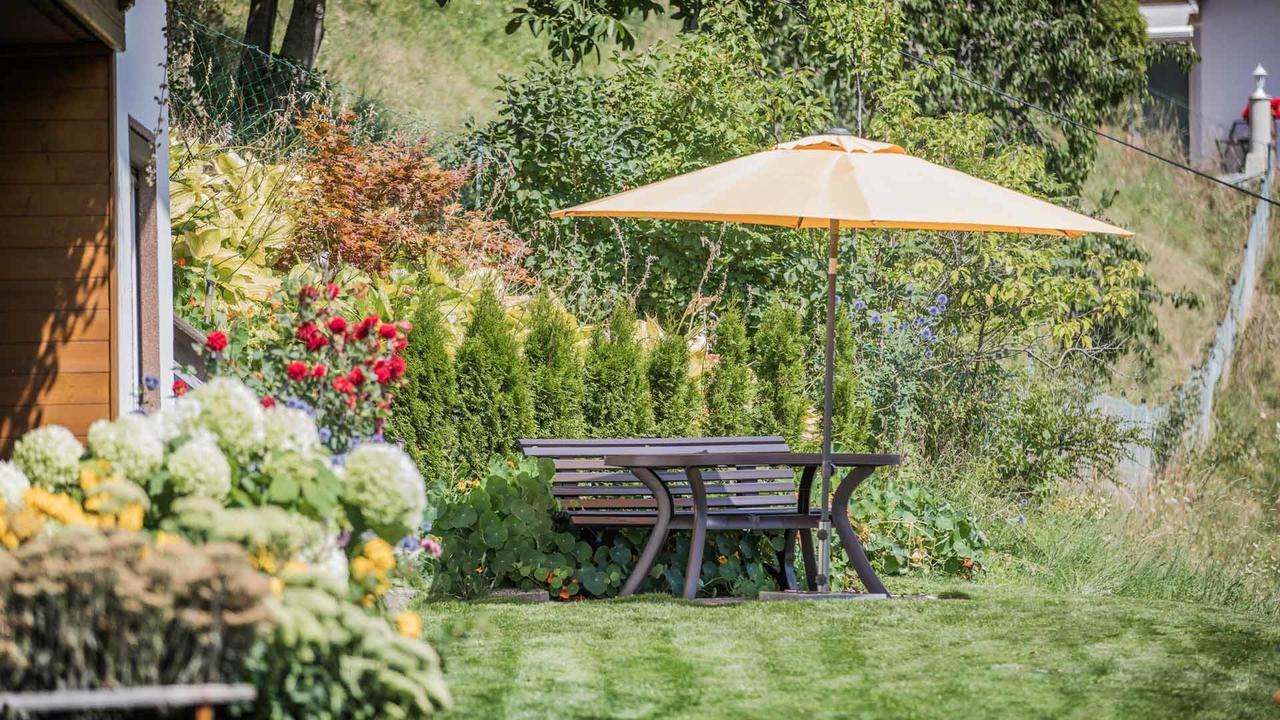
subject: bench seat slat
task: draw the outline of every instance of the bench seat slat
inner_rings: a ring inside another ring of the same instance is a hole
[[[559,485],[553,486],[553,494],[557,497],[567,498],[574,497],[605,496],[632,496],[651,497],[649,490],[643,485],[637,483],[626,485],[615,484],[604,486]],[[709,495],[723,494],[748,495],[767,493],[788,493],[794,498],[796,488],[793,482],[741,482],[725,484],[708,484],[704,487]],[[690,494],[690,487],[686,484],[667,486],[672,496],[684,496]]]
[[[704,471],[701,475],[704,481],[774,480],[794,478],[794,471],[784,468],[765,468],[763,469],[729,469]],[[595,483],[640,482],[631,472],[607,471],[568,471],[558,472],[553,479],[557,483]],[[686,473],[679,471],[666,471],[657,473],[664,481],[682,480],[686,477]]]
[[[569,446],[562,448],[555,448],[554,451],[538,454],[535,449],[530,456],[549,457],[556,459],[564,459],[587,458],[600,459],[605,455],[619,455],[652,453],[670,455],[681,455],[706,453],[787,452],[790,447],[784,442],[763,444],[729,444],[712,446],[704,445],[677,446],[655,445],[624,445],[606,448],[583,446]]]
[[[737,495],[729,496],[707,497],[708,508],[735,507],[762,507],[767,506],[796,508],[796,500],[794,495]],[[633,509],[656,508],[658,503],[652,498],[618,498],[586,498],[561,500],[565,510],[571,514],[580,510],[607,508],[618,509]],[[673,498],[673,505],[677,508],[693,508],[693,499],[686,497]]]
[[[756,445],[764,444],[771,445],[786,443],[781,436],[732,436],[677,438],[605,438],[583,439],[523,439],[519,441],[521,448],[526,454],[540,456],[551,451],[562,452],[565,447],[611,448],[630,445],[641,445],[647,447],[714,446],[751,444]]]

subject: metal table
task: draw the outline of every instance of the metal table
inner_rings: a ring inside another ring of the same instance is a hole
[[[769,515],[767,525],[757,523],[757,527],[809,529],[816,527],[817,513],[809,509],[808,493],[814,476],[823,461],[820,453],[773,452],[722,453],[674,453],[606,455],[606,465],[627,469],[651,487],[667,484],[659,470],[683,469],[693,497],[693,511],[689,523],[674,523],[676,517],[669,497],[658,501],[658,516],[648,543],[637,564],[633,577],[643,577],[651,568],[656,558],[658,547],[669,529],[686,525],[693,531],[683,593],[685,599],[693,599],[697,592],[707,529],[744,529],[742,517],[721,517],[709,508],[702,473],[704,469],[729,466],[784,466],[803,470],[796,512]],[[847,468],[833,494],[831,515],[838,537],[867,592],[888,595],[887,591],[873,569],[848,518],[847,508],[852,492],[878,468],[900,464],[901,455],[836,453],[829,456],[832,469]],[[804,549],[811,554],[811,546]]]

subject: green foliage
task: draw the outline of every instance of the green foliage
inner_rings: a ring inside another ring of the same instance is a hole
[[[258,718],[316,718],[322,720],[426,717],[453,706],[444,680],[438,654],[427,644],[397,634],[384,619],[347,601],[341,588],[323,576],[312,572],[286,572],[283,595],[274,604],[281,624],[256,647],[244,678],[259,688],[253,705],[234,708],[233,714]]]
[[[687,339],[679,333],[671,332],[662,338],[650,354],[647,369],[648,379],[655,419],[654,435],[660,437],[683,437],[694,436],[702,415],[701,398],[695,382],[689,375],[689,349]]]
[[[852,319],[842,312],[837,319],[835,369],[833,392],[833,444],[837,444],[842,451],[848,452],[871,451],[871,428],[873,412],[869,399],[860,387],[859,370],[857,360],[857,349],[853,336]]]
[[[70,529],[37,538],[10,553],[0,551],[0,689],[11,691],[40,691],[239,681],[260,628],[269,627],[272,618],[263,602],[269,594],[267,580],[252,569],[242,549],[229,543],[195,547],[179,542],[156,548],[144,534]]]
[[[920,100],[926,112],[957,111],[987,115],[995,120],[1006,140],[1046,148],[1050,174],[1077,190],[1093,165],[1097,142],[1088,128],[1095,127],[1146,94],[1148,55],[1154,51],[1136,3],[1119,0],[1000,0],[973,6],[957,13],[949,0],[907,0],[901,4],[909,39],[927,54],[953,59],[959,73],[1063,114],[1087,127],[1067,126],[947,74],[937,74]]]
[[[622,289],[632,291],[627,279],[648,278],[639,292],[639,307],[662,316],[678,316],[702,281],[705,264],[714,257],[713,277],[722,277],[738,293],[748,294],[815,281],[819,271],[802,232],[737,225],[597,219],[556,221],[547,215],[552,210],[737,157],[831,124],[824,101],[806,90],[806,72],[773,72],[763,67],[759,53],[748,37],[709,35],[686,36],[679,44],[659,44],[637,57],[618,57],[614,71],[604,76],[587,76],[568,66],[537,65],[522,77],[505,80],[498,120],[478,130],[463,154],[488,160],[479,176],[484,198],[496,197],[495,212],[535,248],[529,264],[543,281],[559,289],[588,288],[592,298]]]
[[[848,511],[853,525],[877,572],[886,575],[946,574],[970,578],[985,567],[986,549],[989,543],[973,517],[954,508],[924,486],[880,479],[864,484],[851,499]],[[851,569],[845,569],[846,583],[853,574]]]
[[[636,318],[624,300],[618,299],[605,322],[596,327],[586,356],[584,373],[585,381],[584,415],[588,431],[594,437],[644,437],[653,428],[653,410],[650,397],[645,355],[636,335]]]
[[[428,481],[452,478],[455,469],[453,463],[458,441],[456,423],[458,404],[456,380],[453,363],[446,350],[452,336],[441,315],[439,294],[430,288],[423,296],[413,320],[413,327],[404,356],[406,362],[405,387],[395,399],[391,418],[384,431],[389,438],[401,441]]]
[[[721,315],[711,342],[711,352],[719,358],[709,372],[706,387],[706,402],[708,415],[705,430],[709,436],[733,436],[751,434],[754,428],[754,411],[757,391],[755,377],[748,360],[750,348],[743,319],[737,307],[731,304]]]
[[[809,402],[805,394],[805,378],[804,335],[799,314],[780,297],[775,297],[764,311],[757,329],[752,339],[752,361],[758,379],[759,397],[759,431],[764,434],[780,434],[792,445],[799,443],[804,432]]]
[[[577,336],[572,319],[546,291],[536,298],[531,308],[524,352],[530,375],[530,383],[536,432],[540,437],[555,438],[573,438],[582,436],[585,430],[582,407],[584,387],[582,361],[577,346]]]
[[[456,352],[456,373],[458,388],[457,418],[459,459],[462,471],[468,475],[482,472],[493,455],[515,452],[518,439],[533,435],[534,422],[528,384],[528,371],[510,325],[494,290],[488,287],[475,304],[465,338]]]
[[[505,29],[508,35],[517,32],[521,26],[527,26],[534,36],[545,35],[551,54],[559,60],[579,63],[592,53],[600,60],[599,44],[612,42],[628,50],[635,47],[635,34],[629,24],[638,13],[642,21],[652,15],[662,15],[663,6],[653,0],[576,0],[569,2],[550,2],[531,0],[527,6],[512,7],[512,16]]]

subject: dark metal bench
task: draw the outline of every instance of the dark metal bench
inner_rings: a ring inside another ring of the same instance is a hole
[[[794,550],[799,538],[808,589],[817,588],[812,530],[818,527],[818,513],[811,506],[811,488],[820,462],[814,454],[794,454],[780,436],[752,436],[744,437],[589,439],[533,439],[520,441],[525,455],[554,460],[553,492],[571,523],[581,526],[614,527],[652,526],[653,530],[620,595],[632,595],[649,572],[670,529],[694,530],[684,592],[689,599],[696,594],[705,534],[709,530],[785,530],[784,545],[778,556],[780,585],[795,591]],[[853,489],[877,467],[899,463],[897,455],[839,455],[832,464],[853,467],[836,495],[846,503]],[[885,592],[853,536],[855,566],[870,592]],[[802,471],[798,488],[795,481],[795,468]],[[849,539],[841,531],[841,540],[849,549]]]

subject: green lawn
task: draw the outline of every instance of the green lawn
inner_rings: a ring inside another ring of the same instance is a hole
[[[1013,718],[1280,718],[1269,696],[1280,684],[1280,628],[1272,618],[1198,605],[1108,597],[1063,596],[994,585],[938,585],[933,590],[963,589],[963,599],[840,602],[747,602],[726,606],[697,605],[656,597],[564,604],[424,603],[421,607],[429,636],[440,644],[459,718],[835,717],[900,718],[1008,717]]]

